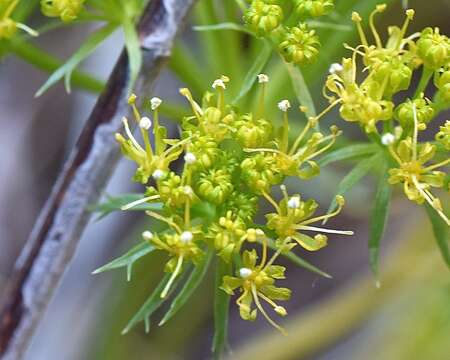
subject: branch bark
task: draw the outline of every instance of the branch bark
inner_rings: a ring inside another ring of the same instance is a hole
[[[0,356],[2,360],[22,359],[35,330],[47,307],[53,293],[73,256],[81,235],[90,217],[88,206],[97,201],[115,167],[120,154],[113,135],[122,128],[121,117],[128,112],[127,99],[129,84],[129,71],[127,53],[123,51],[117,62],[104,91],[99,98],[83,130],[58,179],[46,204],[41,212],[26,244],[15,266],[14,272],[4,292],[0,309]],[[143,65],[135,88],[136,92],[148,94],[163,65],[170,55],[173,42],[195,0],[152,0],[142,15],[138,28],[144,58]]]

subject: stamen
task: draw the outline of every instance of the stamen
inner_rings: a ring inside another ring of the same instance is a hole
[[[189,152],[187,152],[184,157],[184,162],[185,160],[186,164],[190,165],[194,164],[197,160],[195,155],[193,153]]]
[[[185,97],[188,101],[190,104],[192,109],[198,120],[201,120],[201,116],[203,115],[203,111],[196,101],[195,102],[189,89],[185,88],[181,88],[179,91],[181,95]]]
[[[136,140],[133,135],[129,127],[128,120],[126,117],[122,117],[122,122],[124,126],[125,131],[128,137],[133,144],[138,150],[143,152],[145,151]]]
[[[159,180],[163,179],[166,175],[167,174],[163,171],[159,169],[157,169],[152,173],[152,176],[155,180]]]
[[[262,195],[265,197],[268,202],[272,204],[272,205],[276,210],[280,215],[281,213],[280,209],[278,205],[275,201],[269,194],[264,191],[262,191]]]
[[[381,4],[377,5],[375,10],[370,14],[369,21],[369,25],[372,31],[376,44],[378,48],[383,48],[380,37],[374,24],[374,17],[377,13],[381,13],[385,11],[386,7],[386,4]]]
[[[187,244],[191,242],[193,238],[193,236],[192,232],[188,231],[184,231],[180,236],[180,241],[185,244]]]
[[[368,46],[368,42],[363,29],[361,25],[362,18],[361,17],[357,12],[352,12],[352,16],[351,17],[352,21],[356,23],[357,30],[359,34],[361,42],[363,45]]]
[[[354,232],[352,231],[345,231],[329,229],[319,228],[321,227],[306,226],[302,225],[298,225],[294,228],[301,230],[306,230],[319,232],[336,234],[347,235],[354,235]]]
[[[298,209],[300,206],[300,197],[298,196],[294,196],[290,198],[287,203],[288,208],[293,209]]]
[[[176,267],[173,273],[165,287],[160,296],[161,298],[165,298],[176,277],[177,277],[181,269],[181,268],[183,261],[183,255],[179,256]]]
[[[395,137],[392,133],[386,133],[381,137],[381,141],[383,145],[388,146],[389,146],[395,143],[396,138]]]
[[[180,227],[175,223],[171,220],[159,214],[152,211],[146,211],[146,214],[156,219],[166,223],[167,224],[181,234],[182,232]]]
[[[399,49],[401,48],[401,44],[404,37],[406,33],[408,27],[411,21],[413,20],[415,12],[413,9],[409,9],[407,10],[406,11],[406,16],[404,24],[403,24],[399,38],[399,42],[397,44],[396,48]]]
[[[335,74],[341,72],[343,70],[343,66],[339,63],[334,63],[330,65],[329,69],[329,73],[331,74]]]
[[[414,125],[413,142],[412,146],[413,156],[413,161],[416,161],[417,159],[417,149],[418,129],[418,125],[417,112],[416,105],[417,104],[413,103],[413,111]]]
[[[154,196],[145,197],[141,199],[131,202],[121,207],[121,210],[128,210],[136,206],[149,201],[158,199],[161,197],[158,195],[152,195]]]
[[[423,169],[423,170],[427,172],[435,169],[438,168],[442,167],[450,163],[450,158],[441,162],[430,166]]]
[[[239,276],[244,279],[246,279],[250,277],[253,273],[253,271],[251,269],[243,267],[245,268],[239,268]]]
[[[35,37],[39,36],[39,33],[25,24],[16,22],[16,27],[24,31],[31,36]]]
[[[154,238],[154,236],[152,232],[148,231],[144,231],[142,234],[143,239],[149,242]]]
[[[252,284],[252,293],[255,303],[257,307],[269,323],[282,333],[283,335],[287,335],[287,331],[271,319],[265,311],[260,303],[256,289],[256,288],[254,284]]]
[[[144,130],[149,130],[152,124],[151,120],[147,117],[142,117],[140,121],[139,122],[139,127]]]
[[[161,99],[157,97],[154,97],[150,100],[151,108],[153,111],[155,110],[161,105],[162,101]]]

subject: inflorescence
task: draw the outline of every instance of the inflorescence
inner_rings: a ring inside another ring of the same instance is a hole
[[[355,47],[344,46],[352,52],[352,57],[343,59],[341,63],[332,64],[324,89],[324,94],[330,102],[329,110],[335,106],[339,106],[340,115],[346,121],[358,123],[372,140],[387,147],[395,165],[389,171],[391,184],[402,184],[407,198],[419,204],[427,202],[449,226],[450,222],[444,213],[440,200],[431,193],[431,188],[450,188],[445,179],[447,174],[440,169],[450,164],[449,151],[449,121],[436,133],[436,142],[419,142],[419,133],[425,130],[441,110],[450,107],[450,39],[440,33],[439,29],[426,28],[421,32],[407,35],[408,25],[415,15],[412,9],[406,10],[406,18],[402,27],[392,26],[388,28],[389,38],[384,45],[374,23],[375,16],[386,10],[386,5],[380,4],[370,15],[369,24],[375,44],[370,44],[361,24],[362,20],[359,14],[354,12],[351,18],[356,24],[361,44]],[[422,69],[422,76],[412,98],[407,98],[400,102],[394,96],[410,88],[412,76],[417,69]],[[433,83],[437,91],[432,99],[427,98],[424,92]],[[439,154],[444,156],[444,160],[429,164]],[[364,66],[362,72],[358,64],[358,56]]]
[[[229,79],[223,76],[212,84],[214,92],[205,92],[201,104],[195,101],[187,88],[180,89],[180,94],[186,98],[192,110],[192,115],[181,119],[181,138],[175,139],[168,138],[166,129],[159,122],[160,98],[151,99],[152,118],[142,115],[136,105],[136,96],[131,96],[129,102],[143,141],[142,146],[131,132],[129,121],[123,118],[125,133],[115,135],[124,155],[138,164],[134,180],[147,186],[144,198],[123,207],[127,209],[143,203],[162,203],[162,211],[147,211],[147,215],[166,224],[168,229],[160,234],[146,231],[141,236],[155,247],[166,252],[169,257],[165,270],[171,274],[161,294],[162,299],[167,296],[175,281],[189,264],[197,265],[211,248],[222,261],[234,265],[234,272],[223,278],[222,289],[231,295],[236,289],[241,294],[236,301],[243,319],[254,320],[258,311],[275,327],[282,330],[267,314],[260,302],[265,301],[278,315],[285,316],[287,311],[275,302],[290,299],[290,289],[275,287],[275,281],[284,278],[285,268],[274,264],[280,254],[286,254],[298,245],[310,251],[318,250],[327,245],[327,234],[352,235],[352,231],[341,231],[318,227],[313,224],[338,215],[344,204],[343,197],[337,196],[338,210],[328,215],[315,215],[318,205],[313,199],[305,200],[298,194],[289,195],[282,182],[288,177],[309,179],[319,174],[319,167],[314,160],[331,147],[341,132],[334,126],[327,135],[315,130],[318,118],[310,118],[293,142],[289,140],[289,113],[291,106],[288,100],[279,101],[278,107],[282,115],[281,127],[266,117],[264,93],[269,79],[267,75],[261,73],[258,77],[260,96],[256,112],[242,113],[237,108],[226,103],[225,94]],[[260,197],[265,199],[274,211],[265,215],[266,223],[258,225],[255,221]],[[211,219],[195,216],[196,209],[204,205],[213,210]],[[282,200],[276,200],[272,193],[273,186],[280,184],[282,193]],[[173,171],[175,161],[182,161],[181,171]],[[269,258],[269,244],[275,251]],[[257,248],[261,257],[258,262]]]
[[[272,0],[253,0],[244,15],[244,20],[250,30],[254,32],[256,36],[265,38],[273,42],[277,47],[279,52],[286,62],[300,65],[313,63],[317,59],[320,46],[320,41],[314,30],[308,27],[307,20],[314,19],[329,14],[334,8],[334,4],[333,0],[296,0],[292,1]]]

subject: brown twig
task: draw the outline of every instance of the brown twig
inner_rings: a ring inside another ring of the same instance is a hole
[[[16,264],[13,275],[7,286],[2,299],[0,317],[0,357],[4,360],[19,359],[23,357],[35,330],[64,271],[72,258],[81,235],[90,217],[88,206],[97,201],[101,191],[105,186],[119,158],[119,151],[113,134],[121,130],[121,117],[128,112],[127,105],[127,93],[129,86],[128,59],[126,53],[122,52],[103,93],[99,98],[84,128],[76,145],[62,171],[45,206],[39,216],[25,247]],[[144,58],[143,65],[135,88],[136,92],[148,94],[151,87],[162,66],[170,54],[173,41],[195,0],[152,0],[144,12],[139,24],[138,29]]]

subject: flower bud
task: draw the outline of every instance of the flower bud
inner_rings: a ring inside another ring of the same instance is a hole
[[[450,103],[450,69],[446,69],[448,70],[441,72],[443,73],[437,73],[434,80],[435,86],[438,88],[441,99],[445,101]]]
[[[441,35],[438,28],[433,29],[431,28],[427,28],[422,31],[421,35],[417,42],[417,53],[420,58],[423,62],[425,66],[431,69],[436,70],[448,63],[450,60],[450,40],[446,35]]]
[[[281,6],[268,4],[263,1],[259,0],[254,0],[251,5],[244,15],[244,19],[246,23],[256,34],[260,36],[264,36],[269,35],[270,32],[279,27],[283,19],[283,12]]]
[[[436,140],[442,144],[447,150],[450,150],[450,120],[447,120],[445,124],[445,125],[440,127],[440,131],[436,134]]]
[[[17,23],[13,20],[11,18],[7,17],[8,18],[0,19],[0,39],[8,39],[10,38],[16,33],[17,29]]]
[[[80,12],[82,11],[84,0],[41,0],[41,9],[44,15],[51,17],[60,17],[63,22],[69,22],[75,20]]]
[[[299,16],[303,18],[310,17],[319,17],[325,15],[329,13],[333,10],[334,6],[333,0],[295,0],[295,11]]]
[[[417,120],[419,124],[427,124],[435,116],[435,112],[432,106],[423,98],[419,98],[414,100],[408,100],[397,107],[396,111],[396,115],[402,127],[413,126],[414,122],[414,105],[416,110]]]
[[[297,64],[308,64],[314,62],[318,55],[320,44],[319,39],[314,30],[309,30],[305,24],[301,24],[297,27],[288,28],[285,34],[283,34],[279,47],[279,50],[286,62]]]
[[[198,189],[197,193],[205,199],[215,204],[222,204],[232,192],[233,188],[231,181],[231,177],[229,173],[221,169],[214,169],[201,174],[198,183]]]

